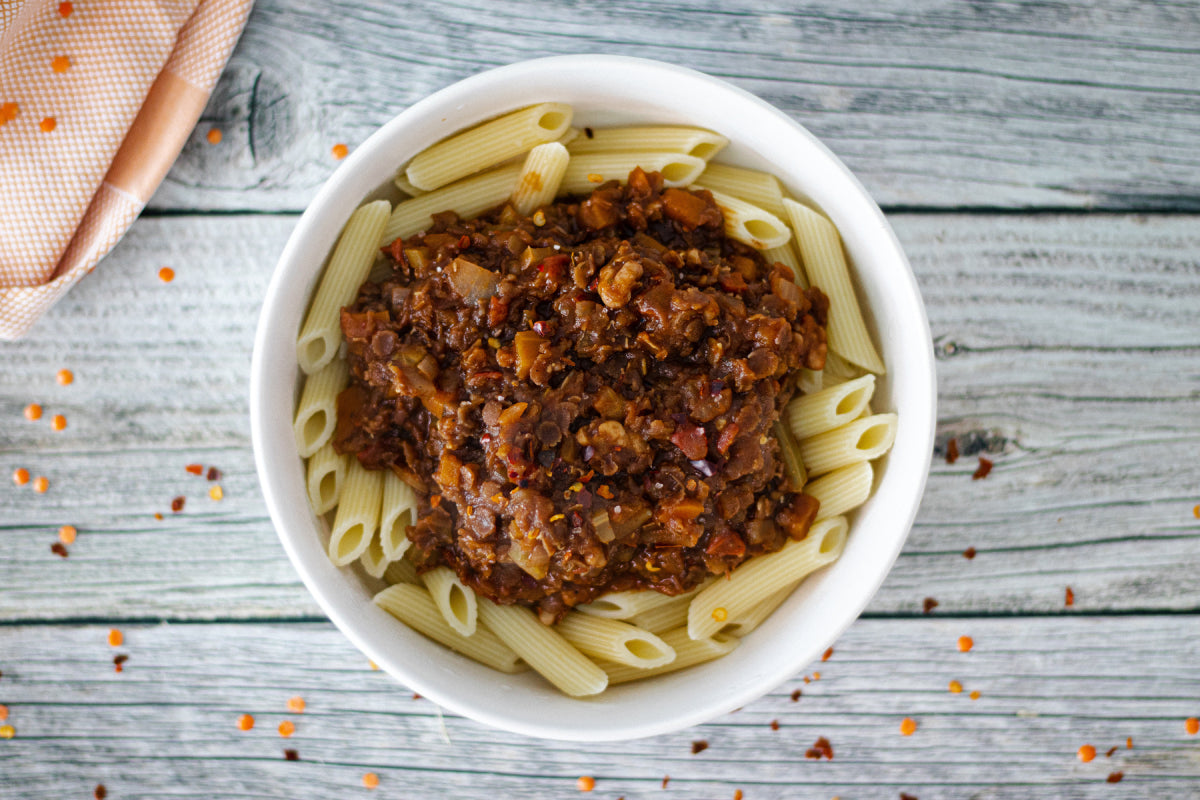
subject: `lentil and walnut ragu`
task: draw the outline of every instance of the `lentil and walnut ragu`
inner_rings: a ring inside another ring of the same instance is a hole
[[[624,187],[613,181],[523,217],[509,205],[469,222],[450,212],[438,214],[428,232],[388,247],[394,272],[380,283],[367,282],[341,319],[352,373],[350,385],[339,397],[336,448],[371,469],[391,469],[420,491],[419,517],[409,532],[411,557],[422,568],[446,563],[470,588],[499,603],[529,603],[546,623],[607,591],[640,588],[678,594],[758,553],[779,550],[788,536],[803,538],[817,510],[814,498],[791,491],[772,426],[794,391],[792,372],[824,367],[827,300],[818,289],[799,290],[787,266],[767,263],[758,252],[724,236],[722,213],[708,193],[663,187],[660,175],[635,169]]]

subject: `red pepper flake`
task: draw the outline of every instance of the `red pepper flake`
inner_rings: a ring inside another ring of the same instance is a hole
[[[833,750],[829,741],[824,737],[819,737],[812,748],[808,749],[805,753],[805,758],[818,760],[823,757],[832,760],[834,756]]]
[[[691,743],[691,751],[693,755],[701,753],[709,747],[708,742],[704,740],[696,740]]]
[[[285,760],[290,761],[300,761],[299,756],[297,750],[293,749],[284,749],[284,756]]]
[[[1110,759],[1114,753],[1118,750],[1118,746],[1113,746],[1106,752],[1105,757]]]
[[[1108,783],[1119,783],[1123,779],[1124,775],[1123,771],[1114,771],[1107,776],[1106,781]]]
[[[180,513],[183,509],[185,504],[186,498],[182,496],[174,498],[171,502],[171,511],[174,513]]]
[[[107,788],[102,784],[98,784],[93,791],[94,800],[104,800],[107,796]],[[69,3],[62,4],[69,6]]]
[[[962,556],[968,560],[973,560],[977,553],[976,548],[972,547],[968,547],[963,553]]]
[[[738,789],[734,791],[733,800],[743,800],[744,796],[742,790]]]
[[[52,70],[56,73],[64,73],[68,71],[71,65],[69,57],[65,56],[57,56],[51,60],[51,64]]]
[[[9,710],[7,706],[0,704],[0,722],[6,721],[9,715]]]
[[[64,559],[68,557],[68,552],[66,547],[60,542],[56,542],[50,545],[50,550],[57,555]]]
[[[1185,730],[1190,735],[1195,735],[1200,733],[1200,718],[1192,717],[1185,720]]]
[[[163,520],[163,516],[161,513],[157,512],[154,514],[154,518],[159,521]]]
[[[212,145],[217,145],[223,140],[223,132],[218,128],[212,128],[207,132],[206,137],[207,141]]]
[[[773,731],[778,731],[780,727],[780,722],[776,719],[771,721],[770,726]]]
[[[828,661],[834,653],[834,647],[829,647],[824,653],[821,658],[821,662]]]
[[[54,131],[57,123],[54,117],[47,117],[42,119],[39,125],[42,132],[48,133]]]
[[[795,689],[791,694],[791,702],[798,702],[802,695],[801,689]]]
[[[973,480],[978,480],[986,478],[990,472],[993,466],[993,461],[981,456],[979,458],[979,466],[972,476]]]
[[[1193,507],[1193,514],[1196,518],[1200,519],[1200,504]]]
[[[1126,742],[1126,749],[1133,749],[1133,742],[1131,737],[1127,737]]]
[[[203,465],[199,464],[190,464],[185,466],[185,471],[193,475],[200,476],[203,472]]]
[[[63,18],[70,16],[73,11],[73,4],[70,2],[65,0],[58,5],[58,12]],[[103,789],[102,785],[99,789]]]
[[[581,792],[590,792],[594,790],[595,786],[595,779],[590,776],[582,776],[577,779],[577,789]]]
[[[1074,593],[1071,587],[1067,585],[1065,592],[1065,606],[1070,607],[1074,605]]]
[[[933,597],[925,597],[923,603],[923,613],[928,614],[932,612],[939,604]]]
[[[336,160],[343,160],[348,154],[348,148],[346,144],[342,143],[337,143],[332,146],[331,153]]]
[[[977,700],[981,697],[981,691],[975,690],[970,692],[969,696],[972,701]]]
[[[120,647],[124,642],[123,633],[118,629],[110,629],[107,639],[108,643],[111,647]]]
[[[222,477],[222,473],[215,467],[210,467],[207,473],[206,478],[209,482],[218,480]]]
[[[423,699],[421,695],[417,693],[413,693],[412,698],[414,700],[419,700]]]
[[[670,775],[665,775],[662,780],[661,788],[665,790],[669,783],[670,779]]]
[[[973,646],[973,639],[968,636],[960,636],[957,643],[958,649],[962,652],[967,652],[971,650]]]
[[[945,456],[946,464],[954,464],[957,460],[959,456],[959,451],[956,438],[952,438],[948,441]]]
[[[1080,747],[1077,752],[1077,756],[1081,762],[1088,763],[1092,761],[1095,757],[1096,753],[1095,747],[1089,744],[1085,744]]]
[[[113,658],[115,672],[119,673],[123,672],[123,665],[129,660],[129,656],[125,654],[119,654]]]
[[[900,792],[900,800],[919,800],[916,796],[908,794],[904,792]]]
[[[430,497],[430,504],[431,508],[437,508],[440,504],[442,500],[442,496],[439,494],[435,494]]]

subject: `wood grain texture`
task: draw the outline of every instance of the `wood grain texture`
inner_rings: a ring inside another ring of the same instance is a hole
[[[942,603],[936,613],[1059,613],[1200,609],[1200,522],[1192,514],[1200,484],[1200,327],[1193,322],[1200,290],[1200,233],[1191,217],[900,215],[893,218],[925,293],[939,354],[940,422],[933,470],[920,514],[904,552],[870,609],[873,614],[915,614],[928,595]],[[45,496],[0,480],[0,620],[312,618],[320,613],[287,564],[261,501],[248,440],[246,382],[256,310],[272,265],[293,224],[291,216],[143,218],[98,273],[81,284],[26,341],[0,346],[0,474],[22,466],[53,481]],[[183,471],[196,461],[223,470],[224,501],[209,500],[209,483]],[[81,533],[65,561],[48,551],[58,525],[75,524]],[[940,458],[947,439],[956,436],[963,458],[951,467]],[[20,411],[31,400],[46,406],[43,422],[26,423]],[[971,480],[979,454],[996,460],[986,481]],[[62,366],[76,371],[74,385],[56,386],[53,373]],[[65,432],[51,432],[47,418],[61,411],[70,422]],[[163,285],[154,275],[163,263],[176,268],[176,281]],[[1076,592],[1073,612],[1062,605],[1068,584]],[[175,496],[188,498],[182,514],[168,511]],[[968,546],[979,551],[974,561],[960,556]]]
[[[105,626],[0,627],[0,701],[8,706],[17,737],[0,743],[0,797],[38,800],[84,797],[100,782],[114,798],[317,798],[358,796],[365,771],[381,776],[378,798],[574,797],[577,776],[595,776],[597,798],[731,798],[737,788],[750,800],[833,797],[894,800],[902,790],[925,800],[1189,797],[1200,777],[1200,739],[1185,734],[1184,718],[1197,714],[1195,667],[1200,655],[1193,616],[1001,620],[860,620],[842,638],[829,661],[810,666],[821,678],[806,684],[800,675],[761,699],[708,724],[642,741],[581,746],[502,734],[437,709],[369,666],[342,635],[327,624],[123,626],[125,645],[111,649]],[[834,749],[833,761],[809,761],[803,754],[822,735]],[[1095,763],[1082,764],[1074,754],[1086,742],[1100,751]],[[963,633],[975,637],[971,653],[959,653],[954,643]],[[904,716],[918,721],[918,731],[907,738],[898,732]],[[276,729],[283,719],[295,721],[296,734],[283,740]],[[255,716],[255,728],[243,733],[235,724],[243,712]],[[302,715],[286,711],[292,695],[307,701]],[[112,658],[118,652],[130,655],[121,674],[114,673]],[[1104,781],[1116,769],[1126,775],[1118,788]],[[284,761],[283,748],[296,749],[300,762]],[[949,680],[960,680],[964,693],[948,693]],[[702,739],[709,748],[693,756],[691,743]]]
[[[1200,8],[1190,2],[1016,3],[890,0],[857,6],[782,0],[705,0],[698,2],[631,0],[600,4],[546,0],[455,0],[441,3],[302,0],[261,0],[196,131],[151,206],[158,209],[301,209],[336,165],[329,152],[335,142],[357,145],[382,123],[434,90],[490,67],[544,55],[598,52],[654,58],[706,71],[759,95],[810,128],[860,176],[880,204],[909,207],[1061,207],[1107,209],[1200,209],[1200,88]],[[212,126],[224,130],[224,141],[214,148],[204,137]]]

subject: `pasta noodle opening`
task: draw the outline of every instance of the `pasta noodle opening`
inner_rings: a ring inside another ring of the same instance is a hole
[[[326,428],[327,424],[326,414],[324,409],[317,409],[308,418],[304,424],[304,437],[306,442],[316,442],[320,440]]]
[[[694,163],[679,161],[672,161],[662,165],[662,167],[660,171],[665,181],[672,182],[685,182],[695,178],[696,168]]]
[[[724,145],[717,142],[706,141],[701,142],[694,146],[688,154],[701,159],[707,161],[714,156],[722,149]]]
[[[452,585],[449,590],[448,595],[449,608],[454,616],[464,626],[468,624],[469,612],[468,601],[464,593],[462,588],[457,585]]]
[[[768,240],[782,235],[783,231],[765,220],[759,219],[748,219],[743,222],[743,227],[751,238],[762,240]]]
[[[346,559],[356,550],[361,546],[364,537],[366,533],[366,526],[361,523],[356,523],[349,527],[342,536],[338,543],[337,552],[339,559]]]
[[[824,534],[818,550],[821,554],[827,554],[838,551],[842,548],[847,534],[848,528],[847,524],[831,525]]]
[[[623,612],[625,609],[623,605],[601,597],[588,604],[589,610],[594,613],[602,615],[607,614],[614,614]]]
[[[869,395],[873,388],[873,386],[864,386],[846,394],[837,404],[835,410],[836,415],[841,416],[853,413],[856,409],[860,410],[869,399]]]
[[[887,442],[890,430],[890,426],[885,422],[880,423],[869,427],[860,435],[854,447],[858,450],[865,452],[871,451],[882,446]]]
[[[323,506],[331,505],[335,502],[337,493],[338,485],[337,476],[335,472],[328,472],[321,477],[318,488],[318,495]]]
[[[555,131],[564,126],[570,121],[568,115],[558,110],[554,110],[545,113],[538,118],[537,125],[543,129],[549,131]]]
[[[327,344],[324,337],[318,335],[307,342],[304,346],[304,360],[309,364],[313,365],[321,363],[324,359],[326,354]]]
[[[663,651],[652,643],[641,639],[629,639],[624,642],[624,646],[630,654],[639,659],[646,660],[654,660],[663,657]]]
[[[392,544],[393,551],[399,549],[407,538],[406,529],[412,524],[412,513],[409,509],[398,515],[390,524],[388,530],[381,535],[381,540],[385,538]]]

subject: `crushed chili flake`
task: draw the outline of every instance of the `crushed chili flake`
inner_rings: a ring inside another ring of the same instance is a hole
[[[12,739],[15,735],[15,730],[13,726],[9,725],[0,726],[0,739]]]
[[[114,670],[119,673],[123,672],[124,664],[128,661],[129,657],[127,654],[118,654],[113,658]]]
[[[39,404],[28,404],[24,410],[24,415],[27,420],[32,421],[38,420],[42,417],[43,409]]]
[[[900,792],[900,800],[919,800],[916,796],[908,794],[904,792]]]
[[[67,426],[67,422],[64,416],[60,414],[61,415],[56,415],[52,418],[51,425],[52,429],[56,431],[63,431]]]
[[[819,737],[812,747],[805,752],[805,758],[818,760],[823,757],[832,760],[834,756],[832,746],[826,737]]]
[[[210,498],[215,501],[219,501],[223,499],[223,490],[221,486],[217,485],[210,488],[209,493]]]
[[[734,791],[733,800],[743,800],[744,796],[742,790],[738,789]]]
[[[368,664],[371,670],[376,671],[380,670],[378,666],[375,662],[368,660]]]
[[[294,713],[303,713],[306,706],[305,700],[299,696],[291,697],[287,702],[287,706],[288,710]]]
[[[175,497],[171,502],[171,511],[174,513],[179,513],[183,510],[186,500],[183,496]]]
[[[223,474],[214,466],[210,467],[207,473],[206,478],[210,482],[219,480]]]
[[[905,736],[910,736],[917,731],[918,724],[914,719],[907,717],[901,721],[900,728],[900,733]]]
[[[972,547],[968,547],[962,554],[965,559],[970,560],[974,559],[977,554],[976,548]]]
[[[981,695],[980,691],[974,689],[969,695],[970,699],[974,701],[979,699]]]
[[[1185,730],[1190,735],[1195,735],[1200,732],[1200,719],[1193,717],[1185,720]]]
[[[295,731],[295,727],[294,723],[288,720],[284,720],[278,727],[278,731],[279,735],[285,738],[291,737]]]
[[[162,282],[167,283],[173,281],[175,274],[174,270],[170,267],[165,266],[159,269],[158,276]]]
[[[821,658],[821,661],[828,661],[834,653],[834,647],[829,647],[824,653]]]
[[[253,716],[248,714],[241,714],[237,721],[237,727],[243,731],[249,731],[254,727],[255,721]]]
[[[1131,737],[1127,737],[1126,742],[1126,749],[1132,749],[1133,747],[1133,742]]]
[[[950,680],[948,689],[950,693],[957,694],[963,692],[963,687],[961,683],[957,680]]]
[[[587,139],[594,139],[594,130],[590,127],[584,127],[584,133]]]
[[[95,800],[104,800],[107,796],[107,788],[102,784],[98,784],[95,788],[93,794]]]
[[[1107,776],[1106,781],[1108,783],[1119,783],[1123,778],[1125,774],[1121,771],[1114,771]]]
[[[223,132],[218,128],[212,128],[206,133],[206,138],[209,143],[213,145],[219,144],[223,138]]]
[[[43,132],[48,133],[54,131],[57,123],[54,117],[47,117],[42,119],[39,125],[40,128]]]
[[[601,183],[603,180],[603,176],[597,173],[589,173],[586,177],[589,183]]]
[[[711,612],[712,620],[719,622],[724,622],[727,618],[727,610],[723,607],[717,607]]]
[[[773,731],[778,731],[780,727],[780,722],[776,719],[771,721],[770,726]]]
[[[9,714],[9,710],[7,706],[0,704],[0,722],[7,720]]]
[[[985,457],[979,456],[979,466],[972,476],[973,480],[978,480],[986,478],[990,472],[993,466],[993,462]]]
[[[435,494],[430,497],[429,501],[432,508],[438,508],[442,500],[442,496],[439,494]]]
[[[60,542],[54,542],[50,547],[51,551],[62,558],[67,558],[69,554],[65,546]]]
[[[1074,605],[1074,593],[1071,587],[1067,585],[1065,592],[1065,606],[1070,607]]]
[[[72,371],[64,368],[59,370],[56,374],[56,381],[61,385],[68,385],[72,384],[74,380],[74,376]]]
[[[959,456],[959,452],[956,438],[951,438],[947,444],[945,459],[947,464],[954,464],[957,460]]]
[[[1110,759],[1114,753],[1118,750],[1118,746],[1113,746],[1106,752],[1105,757]]]
[[[185,471],[193,475],[200,476],[203,472],[203,465],[199,464],[190,464],[185,466]]]
[[[1200,518],[1200,504],[1193,507],[1193,514],[1195,518]]]
[[[109,645],[113,647],[120,647],[124,642],[123,633],[118,629],[113,628],[109,631],[107,639]]]
[[[56,73],[63,73],[67,72],[71,65],[69,57],[65,56],[57,56],[51,60],[51,68]]]
[[[670,780],[670,776],[667,775],[662,778],[661,788],[666,789]]]
[[[933,597],[926,597],[923,601],[923,613],[928,614],[932,612],[939,604]]]
[[[422,696],[421,695],[417,693],[413,693],[412,695],[412,699],[415,700],[421,700]]]
[[[46,493],[49,487],[49,480],[44,476],[39,476],[33,479],[33,487],[34,491],[42,494]]]
[[[973,639],[968,636],[960,636],[957,643],[958,649],[962,652],[967,652],[971,650],[973,646]]]
[[[16,485],[26,485],[30,480],[30,474],[26,468],[16,468],[13,473],[13,480]]]
[[[163,515],[161,513],[157,512],[153,515],[155,519],[160,521],[163,519]]]
[[[73,10],[73,4],[70,2],[65,0],[58,5],[58,12],[63,18],[70,16]]]
[[[1080,761],[1085,763],[1089,763],[1095,758],[1096,752],[1095,747],[1089,744],[1084,744],[1078,750],[1077,755]]]
[[[285,760],[290,761],[299,761],[298,751],[294,749],[284,749],[284,756]]]
[[[813,673],[813,680],[818,682],[821,678],[821,674],[818,670]]]
[[[809,676],[805,676],[804,675],[803,680],[805,684],[810,684],[811,680]]]
[[[594,790],[596,782],[594,778],[590,776],[582,776],[576,779],[577,789],[581,792],[590,792]]]
[[[379,786],[380,780],[376,773],[371,772],[363,774],[362,781],[364,786],[368,789],[374,789]]]
[[[335,143],[331,149],[331,153],[336,160],[343,160],[348,154],[348,147],[343,143]]]
[[[693,755],[701,753],[709,747],[708,742],[704,740],[696,740],[691,743],[691,751]]]

